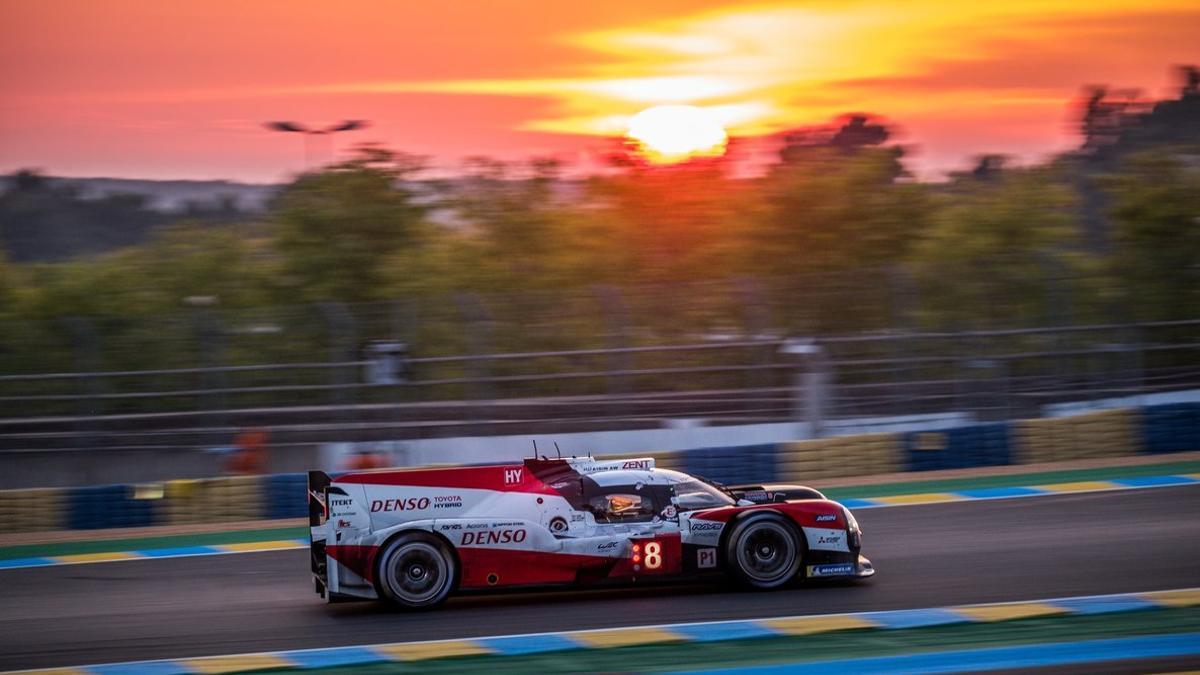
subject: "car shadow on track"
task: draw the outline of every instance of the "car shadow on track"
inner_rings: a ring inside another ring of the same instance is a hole
[[[430,610],[416,611],[404,610],[383,602],[371,601],[339,603],[325,607],[325,611],[337,616],[401,616],[425,614],[449,615],[479,611],[545,608],[551,611],[558,606],[582,606],[591,603],[625,603],[651,600],[658,602],[675,598],[688,599],[703,598],[705,602],[720,602],[722,598],[737,599],[736,602],[745,602],[747,598],[829,589],[859,587],[865,586],[861,580],[810,580],[772,591],[741,590],[729,583],[697,583],[693,581],[643,583],[638,585],[616,585],[581,588],[539,587],[500,591],[485,591],[453,596],[443,605]],[[650,618],[654,615],[647,613],[645,617]]]

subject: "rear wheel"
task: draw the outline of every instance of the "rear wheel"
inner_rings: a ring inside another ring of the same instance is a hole
[[[411,533],[396,538],[387,544],[380,558],[379,569],[379,588],[385,598],[398,606],[409,609],[421,609],[435,606],[443,602],[453,588],[457,572],[457,561],[445,542],[427,534]]]
[[[790,582],[797,576],[802,564],[803,548],[797,528],[784,517],[776,513],[762,512],[750,515],[735,522],[726,543],[725,555],[728,568],[736,580],[749,587],[761,589],[777,588]]]

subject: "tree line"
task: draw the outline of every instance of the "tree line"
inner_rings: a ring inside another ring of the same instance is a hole
[[[667,166],[649,166],[617,151],[610,169],[581,178],[549,158],[511,164],[476,158],[456,180],[424,180],[420,158],[376,146],[361,147],[346,161],[301,175],[281,189],[263,214],[195,212],[167,225],[125,196],[90,205],[88,218],[46,206],[65,203],[29,174],[18,176],[0,196],[0,237],[8,249],[51,219],[76,217],[83,223],[121,217],[128,236],[112,250],[54,263],[0,262],[0,359],[19,370],[70,369],[68,348],[55,358],[47,345],[64,345],[62,317],[87,317],[101,336],[139,336],[130,359],[145,364],[159,347],[185,361],[195,354],[161,345],[168,321],[201,307],[229,312],[337,301],[354,308],[408,297],[436,309],[467,293],[501,305],[508,298],[537,298],[517,313],[501,316],[497,351],[523,348],[530,332],[510,323],[589,311],[569,304],[582,288],[613,287],[645,303],[632,329],[668,333],[706,320],[714,326],[747,309],[745,300],[705,291],[704,283],[754,278],[775,325],[787,330],[831,334],[902,328],[958,329],[1118,320],[1168,320],[1200,317],[1200,98],[1193,77],[1174,99],[1140,107],[1106,101],[1107,92],[1091,92],[1082,107],[1080,148],[1035,165],[1013,166],[1000,156],[981,157],[975,167],[940,182],[921,182],[911,173],[904,148],[888,142],[888,129],[868,116],[850,116],[829,128],[787,133],[777,159],[758,176],[741,176],[733,154]],[[429,351],[458,329],[427,322]]]

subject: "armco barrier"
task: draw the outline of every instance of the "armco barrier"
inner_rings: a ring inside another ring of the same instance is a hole
[[[1200,403],[1176,403],[1142,408],[1143,425],[1142,430],[1143,451],[1150,453],[1165,453],[1200,450]]]
[[[670,453],[641,453],[627,457],[655,456],[658,467],[678,469],[729,484],[783,481],[798,482],[821,478],[1054,461],[1135,454],[1139,452],[1162,453],[1200,450],[1200,403],[1181,403],[1094,412],[1070,417],[970,425],[935,431],[855,435],[789,443],[703,448]],[[169,481],[155,484],[0,491],[0,533],[62,529],[89,529],[303,517],[306,513],[306,475],[297,473],[262,476],[243,476]]]

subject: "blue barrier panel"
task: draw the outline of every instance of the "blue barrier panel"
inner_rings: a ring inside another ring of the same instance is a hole
[[[682,471],[727,484],[738,484],[768,482],[776,480],[776,444],[762,444],[758,445],[701,448],[682,451]]]
[[[907,468],[911,471],[922,471],[1002,465],[1012,464],[1012,452],[1010,426],[1007,422],[971,425],[931,432],[912,432],[904,434],[903,447],[907,457]]]
[[[1144,453],[1165,453],[1200,450],[1200,403],[1186,402],[1142,407],[1142,428]]]
[[[157,500],[132,499],[130,486],[122,485],[100,486],[71,488],[67,490],[67,521],[69,529],[95,529],[146,526],[159,523],[157,504]]]
[[[274,519],[304,517],[308,515],[307,504],[307,475],[303,473],[265,475],[265,493],[263,501],[264,517]]]

